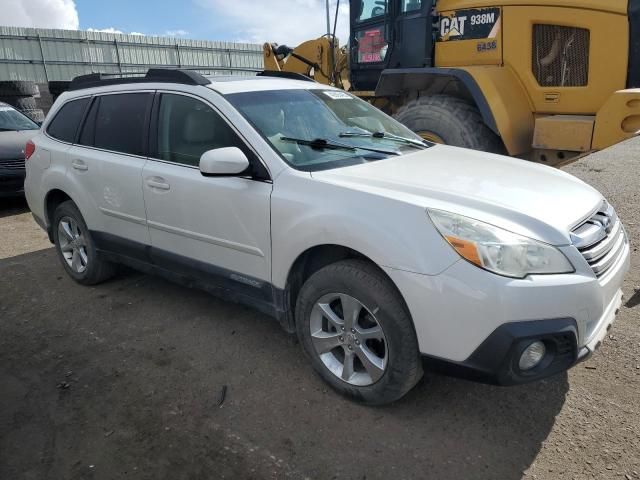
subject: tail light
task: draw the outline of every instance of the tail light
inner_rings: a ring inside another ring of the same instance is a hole
[[[30,158],[34,153],[36,149],[36,147],[33,141],[29,140],[26,145],[25,148],[25,160],[29,160]]]

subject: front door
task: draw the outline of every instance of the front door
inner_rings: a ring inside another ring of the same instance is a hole
[[[237,291],[264,301],[272,300],[271,286],[270,199],[272,183],[255,180],[249,175],[228,177],[204,177],[199,169],[200,156],[206,151],[217,148],[237,146],[247,153],[251,160],[251,152],[238,135],[212,106],[195,97],[163,92],[156,99],[150,137],[150,157],[143,170],[143,189],[152,248],[151,253],[155,263],[170,270],[221,288]]]

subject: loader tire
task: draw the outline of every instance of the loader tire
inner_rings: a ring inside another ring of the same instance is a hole
[[[437,143],[494,153],[505,154],[505,148],[500,138],[486,126],[478,109],[473,105],[459,98],[446,95],[438,95],[421,97],[411,101],[399,109],[394,118],[427,140]]]

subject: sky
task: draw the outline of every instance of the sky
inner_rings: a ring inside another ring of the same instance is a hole
[[[325,0],[82,0],[0,0],[0,25],[28,27],[95,30],[119,33],[172,36],[194,39],[247,42],[261,44],[268,41],[294,46],[306,40],[316,38],[326,32]],[[346,43],[349,19],[348,0],[341,0],[337,32],[342,44]],[[337,0],[331,0],[332,10],[332,22]]]

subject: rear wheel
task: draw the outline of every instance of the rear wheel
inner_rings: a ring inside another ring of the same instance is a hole
[[[53,221],[53,233],[54,241],[59,258],[68,275],[77,282],[84,285],[92,285],[100,283],[113,276],[116,270],[115,265],[98,257],[94,242],[81,214],[76,205],[71,201],[67,201],[60,204],[55,211]]]
[[[395,118],[423,138],[432,142],[494,153],[505,153],[505,149],[499,137],[485,125],[481,115],[477,108],[461,99],[447,95],[432,95],[418,98],[409,102],[398,111]]]
[[[422,375],[421,363],[416,336],[411,319],[399,294],[386,277],[374,265],[358,260],[345,260],[324,267],[309,278],[301,288],[296,307],[296,322],[298,336],[314,368],[326,382],[339,392],[353,399],[369,404],[383,404],[395,401],[404,395],[418,382]]]

